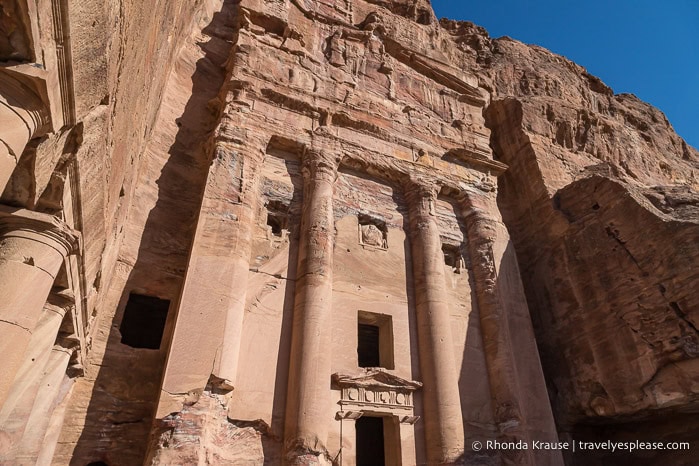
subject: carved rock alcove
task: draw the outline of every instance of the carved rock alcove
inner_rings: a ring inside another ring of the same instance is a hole
[[[359,215],[358,222],[358,226],[359,244],[365,247],[376,248],[382,250],[388,250],[387,226],[385,222],[365,215]]]
[[[459,246],[447,243],[442,243],[442,250],[444,257],[445,265],[451,267],[453,273],[457,274],[461,274],[463,269],[465,271],[465,261],[462,253]]]

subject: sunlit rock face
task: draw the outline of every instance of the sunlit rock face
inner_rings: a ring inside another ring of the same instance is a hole
[[[473,23],[437,20],[427,0],[277,0],[136,2],[15,2],[0,7],[0,348],[4,356],[0,395],[0,464],[402,464],[528,464],[692,464],[686,451],[629,453],[478,448],[491,442],[610,440],[688,441],[697,438],[698,369],[699,154],[676,135],[662,113],[631,95],[618,95],[581,67],[543,49],[506,38],[494,39]]]
[[[498,39],[480,52],[488,63],[494,86],[503,97],[494,100],[486,112],[487,125],[492,131],[491,143],[497,159],[511,166],[500,180],[498,202],[514,241],[559,431],[567,431],[577,438],[596,438],[686,440],[697,438],[697,424],[691,421],[697,400],[697,296],[691,291],[697,287],[698,195],[698,152],[676,135],[663,113],[628,94],[614,95],[609,88],[581,68],[542,49],[525,46],[507,39]],[[636,461],[639,455],[578,454],[579,464],[603,464],[610,461]],[[642,457],[651,462],[665,459],[686,465],[686,452],[654,452]]]

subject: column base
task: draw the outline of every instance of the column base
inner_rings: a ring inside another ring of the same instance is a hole
[[[285,460],[284,464],[287,466],[332,466],[333,462],[330,458],[329,454],[325,447],[316,439],[313,446],[302,439],[298,439],[286,448]]]
[[[307,453],[295,452],[286,454],[285,465],[288,466],[333,466],[333,462],[324,455],[317,455],[313,453]]]

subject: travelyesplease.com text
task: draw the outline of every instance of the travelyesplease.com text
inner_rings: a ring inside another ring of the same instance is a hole
[[[585,451],[602,450],[614,452],[619,451],[630,452],[644,450],[690,450],[690,442],[660,442],[642,441],[638,440],[621,442],[608,440],[604,441],[581,441],[553,442],[533,440],[534,441],[525,441],[521,440],[509,442],[495,440],[473,441],[472,446],[473,451],[490,450],[570,450],[574,451],[578,450]]]

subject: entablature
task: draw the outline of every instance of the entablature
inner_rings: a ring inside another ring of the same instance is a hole
[[[371,411],[383,411],[409,419],[413,416],[414,408],[413,393],[422,387],[422,383],[403,379],[384,370],[376,368],[372,368],[358,374],[350,374],[336,373],[331,376],[332,387],[341,391],[339,403],[344,411],[366,410]]]
[[[24,0],[13,0],[12,4],[16,13],[10,20],[17,22],[17,34],[15,32],[4,48],[0,46],[0,72],[18,81],[27,88],[32,90],[43,103],[50,118],[32,137],[37,137],[49,131],[55,131],[75,124],[75,112],[72,65],[70,45],[69,20],[66,1],[57,0],[42,0],[35,2]],[[40,18],[49,18],[49,27],[42,26]],[[0,44],[3,39],[0,35]]]

